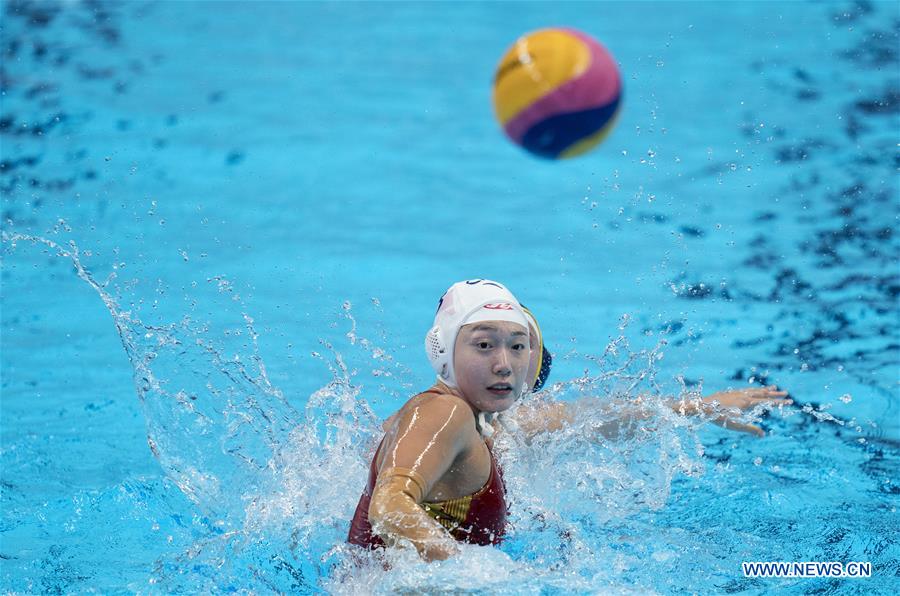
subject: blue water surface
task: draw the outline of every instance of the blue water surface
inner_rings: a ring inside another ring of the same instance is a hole
[[[5,592],[385,592],[486,591],[494,593],[896,593],[900,588],[898,329],[898,134],[900,127],[900,6],[895,2],[382,3],[3,1],[0,190],[3,203],[0,585]],[[574,428],[529,444],[507,435],[498,444],[511,504],[511,534],[500,548],[466,546],[462,557],[429,566],[406,552],[391,553],[391,568],[353,556],[344,541],[382,420],[432,379],[421,345],[439,295],[455,280],[477,277],[501,279],[538,315],[555,366],[543,399],[589,400]],[[537,160],[507,141],[492,115],[490,96],[495,63],[519,34],[550,26],[575,26],[605,43],[620,65],[624,88],[621,120],[601,147],[580,159],[559,162]],[[760,440],[664,412],[666,397],[773,383],[790,390],[795,406],[756,416],[769,435]],[[754,579],[742,577],[741,561],[868,561],[874,566],[869,579]],[[647,427],[620,441],[589,441],[592,427],[641,394],[654,415]]]

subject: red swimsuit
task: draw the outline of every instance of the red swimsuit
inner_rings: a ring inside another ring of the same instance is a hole
[[[507,508],[501,471],[492,452],[488,446],[491,463],[490,475],[485,485],[474,494],[454,499],[438,502],[425,502],[420,505],[428,515],[439,522],[456,540],[480,545],[499,544],[505,531]],[[381,446],[380,444],[370,466],[370,472],[367,486],[360,499],[352,521],[348,537],[348,542],[371,549],[385,546],[379,536],[373,534],[368,518],[368,511],[371,497],[377,478],[376,464]]]

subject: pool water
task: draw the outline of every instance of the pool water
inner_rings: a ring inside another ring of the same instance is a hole
[[[31,2],[7,0],[2,4],[0,195],[3,203],[0,587],[6,592],[388,592],[487,591],[495,593],[896,593],[900,587],[898,328],[898,131],[900,127],[900,6],[896,2],[534,3]],[[354,556],[344,541],[382,420],[432,379],[421,345],[439,295],[456,279],[501,279],[537,314],[555,365],[542,399],[590,400],[573,428],[528,444],[509,433],[497,441],[511,505],[511,533],[500,548],[465,546],[464,556],[428,566],[404,550],[389,554],[390,568]],[[612,135],[594,153],[566,162],[537,161],[507,141],[491,115],[492,70],[509,44],[523,32],[558,25],[577,27],[603,41],[621,65],[624,109]],[[762,440],[666,413],[663,399],[770,382],[789,389],[796,406],[753,415],[769,434]],[[741,561],[868,561],[874,566],[869,579],[751,579],[742,576]],[[588,441],[591,429],[611,416],[607,406],[647,394],[653,422],[622,440]]]

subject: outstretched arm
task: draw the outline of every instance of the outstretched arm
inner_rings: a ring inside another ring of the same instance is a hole
[[[710,421],[727,429],[763,436],[765,432],[757,426],[740,422],[742,411],[761,405],[789,405],[794,402],[786,397],[788,393],[773,386],[718,392],[701,399],[684,399],[667,402],[666,406],[676,413],[686,416],[707,416]],[[561,430],[575,420],[577,410],[582,407],[597,407],[594,400],[583,399],[576,402],[537,402],[520,406],[516,413],[516,421],[526,437],[530,438],[540,433]],[[609,439],[616,439],[630,434],[639,423],[655,417],[655,411],[647,407],[642,396],[634,400],[604,404],[600,406],[609,415],[609,419],[593,427],[600,436]]]
[[[631,435],[639,427],[640,423],[652,419],[656,414],[655,410],[649,408],[643,397],[639,395],[636,399],[626,400],[616,400],[600,402],[593,398],[585,398],[572,402],[551,401],[547,402],[534,402],[520,405],[515,414],[518,426],[527,441],[542,433],[563,430],[575,422],[579,417],[579,412],[591,411],[591,431],[595,436],[613,440]]]

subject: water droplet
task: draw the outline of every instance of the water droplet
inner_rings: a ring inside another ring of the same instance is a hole
[[[753,464],[756,466],[760,466],[763,463],[763,459],[761,457],[757,457],[753,460]]]

